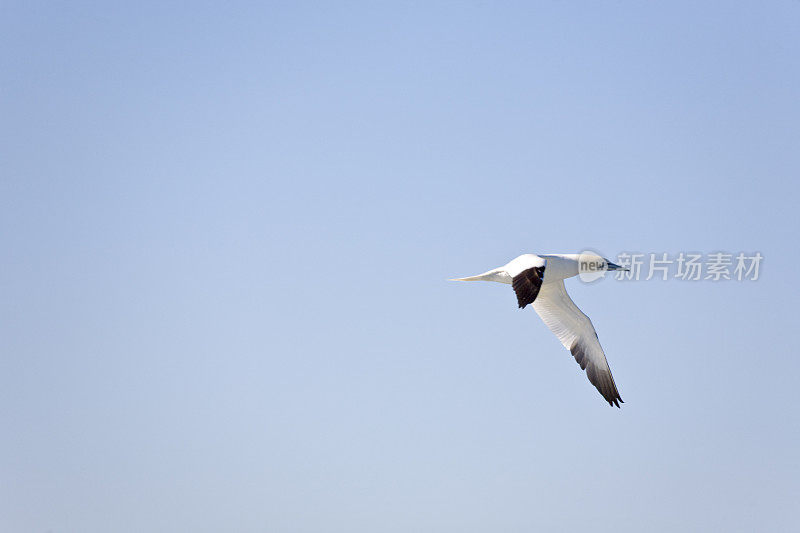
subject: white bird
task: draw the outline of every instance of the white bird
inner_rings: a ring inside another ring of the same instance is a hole
[[[475,276],[455,279],[451,281],[492,281],[512,285],[520,309],[531,304],[546,325],[572,354],[591,382],[610,405],[620,407],[618,402],[623,402],[616,386],[603,350],[591,321],[574,303],[566,292],[563,280],[584,273],[601,274],[608,270],[628,270],[597,255],[584,253],[580,254],[521,255],[505,265]]]

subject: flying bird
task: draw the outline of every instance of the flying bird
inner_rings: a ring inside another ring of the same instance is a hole
[[[524,254],[514,259],[505,265],[475,276],[455,279],[451,281],[492,281],[512,285],[520,310],[530,304],[538,314],[545,324],[571,353],[591,382],[610,405],[620,407],[619,403],[623,401],[615,384],[611,371],[591,320],[576,306],[567,293],[564,284],[564,279],[584,274],[598,276],[612,270],[629,270],[597,255],[584,253],[580,254],[552,254],[546,255]]]

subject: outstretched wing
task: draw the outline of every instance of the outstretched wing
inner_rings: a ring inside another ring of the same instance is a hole
[[[541,285],[534,302],[533,307],[547,326],[570,351],[586,374],[589,380],[597,389],[609,404],[619,407],[619,402],[623,402],[617,389],[606,358],[590,319],[577,307],[566,292],[563,281],[559,280]]]

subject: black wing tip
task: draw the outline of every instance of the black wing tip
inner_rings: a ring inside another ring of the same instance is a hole
[[[512,287],[517,297],[518,305],[521,310],[529,304],[533,303],[537,297],[543,281],[545,266],[540,267],[533,267],[524,271],[512,278]]]
[[[586,370],[586,375],[590,382],[607,402],[613,407],[621,408],[620,403],[624,403],[614,382],[613,377],[609,368],[606,378],[602,372],[599,373],[595,365],[591,363],[586,355],[585,350],[579,339],[575,339],[569,350],[582,370]]]
[[[616,406],[617,408],[621,408],[620,403],[625,403],[622,399],[617,393],[616,397],[612,397],[611,399],[605,397],[606,400],[609,404],[612,407]]]

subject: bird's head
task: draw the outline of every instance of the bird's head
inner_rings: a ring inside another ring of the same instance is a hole
[[[590,282],[600,279],[608,271],[615,271],[620,270],[627,271],[628,269],[613,262],[593,252],[584,252],[578,255],[578,275],[580,279],[586,282]]]

